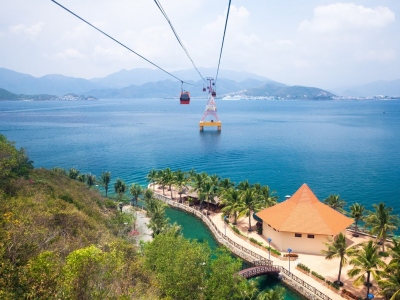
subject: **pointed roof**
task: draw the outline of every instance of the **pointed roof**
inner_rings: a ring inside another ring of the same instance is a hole
[[[353,219],[347,217],[321,202],[307,185],[303,184],[295,193],[291,198],[259,212],[256,215],[277,231],[310,234],[330,235],[334,236],[349,226],[354,222]]]

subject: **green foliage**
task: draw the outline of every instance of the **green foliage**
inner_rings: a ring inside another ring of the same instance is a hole
[[[285,298],[286,291],[285,290],[283,287],[276,287],[272,289],[267,290],[269,291],[262,292],[257,296],[256,300],[284,300]]]
[[[235,226],[232,225],[231,227],[234,232],[240,235],[243,235],[239,229]]]
[[[303,264],[302,263],[298,263],[297,266],[299,268],[307,272],[310,272],[310,268],[309,268]]]
[[[241,264],[240,260],[233,258],[226,249],[219,249],[214,255],[214,259],[211,259],[211,250],[207,244],[185,239],[174,230],[169,229],[156,236],[153,241],[145,246],[145,266],[150,270],[154,271],[159,282],[162,293],[162,297],[169,299],[239,299],[240,290],[246,280],[243,277],[233,276],[240,270]]]
[[[316,277],[324,281],[325,279],[326,278],[314,271],[311,271],[311,274]]]
[[[255,239],[251,237],[249,238],[250,242],[254,243],[260,246],[263,246],[263,243],[258,241]]]
[[[8,194],[14,194],[16,189],[18,189],[18,184],[15,184],[15,180],[20,177],[28,178],[28,176],[33,168],[33,163],[27,156],[23,148],[17,149],[16,150],[15,143],[8,141],[5,136],[0,134],[0,186],[4,188],[4,192]]]

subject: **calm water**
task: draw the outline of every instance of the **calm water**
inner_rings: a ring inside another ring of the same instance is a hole
[[[285,195],[292,194],[304,183],[308,184],[321,201],[331,194],[339,194],[348,204],[359,202],[371,209],[371,204],[383,201],[394,208],[396,213],[400,212],[399,196],[400,192],[400,101],[218,101],[218,114],[223,123],[221,134],[211,128],[200,134],[198,124],[203,114],[206,100],[192,100],[190,105],[179,105],[176,99],[136,99],[131,100],[101,100],[93,102],[0,102],[0,132],[16,143],[18,147],[25,147],[36,167],[76,167],[82,172],[89,172],[98,175],[103,171],[111,171],[114,181],[118,176],[128,183],[136,182],[146,184],[145,176],[153,168],[160,169],[165,168],[202,171],[230,178],[237,183],[248,178],[251,183],[268,184],[283,199]]]

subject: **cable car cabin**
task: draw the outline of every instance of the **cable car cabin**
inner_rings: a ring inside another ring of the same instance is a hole
[[[216,92],[214,91],[212,91],[212,97],[216,97]]]
[[[181,92],[180,99],[180,104],[189,104],[190,102],[190,93],[185,91],[186,92]]]

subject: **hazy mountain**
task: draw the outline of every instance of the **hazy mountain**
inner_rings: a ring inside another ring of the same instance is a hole
[[[103,78],[97,78],[89,80],[58,75],[48,75],[38,78],[28,75],[1,68],[0,73],[0,87],[16,94],[26,94],[30,95],[41,94],[50,94],[60,96],[71,93],[102,98],[119,98],[174,97],[178,98],[181,90],[181,83],[159,70],[145,69],[123,70],[109,75]],[[216,86],[217,96],[222,97],[227,94],[238,94],[248,96],[270,96],[284,98],[315,98],[320,99],[325,97],[329,98],[332,94],[321,89],[295,86],[289,87],[284,84],[250,73],[225,70],[220,70]],[[207,93],[202,91],[205,84],[195,69],[175,71],[173,75],[192,84],[183,84],[183,89],[190,91],[192,97],[206,97]],[[200,68],[200,73],[215,76],[215,69]]]
[[[154,82],[166,80],[172,77],[161,70],[157,69],[136,68],[138,69],[128,70],[124,69],[112,74],[102,78],[96,78],[89,80],[94,83],[99,84],[105,87],[110,88],[121,88],[126,87],[132,85],[141,85],[150,82]]]
[[[371,96],[369,97],[381,95],[386,96],[400,96],[400,79],[397,80],[389,81],[376,81],[363,85],[348,88],[339,93],[340,95],[347,96],[362,96],[366,97]]]
[[[89,90],[102,87],[101,85],[93,83],[85,79],[69,77],[61,75],[47,75],[39,78],[9,70],[4,68],[0,68],[0,87],[16,94],[46,94],[63,95],[70,92],[79,93],[83,93]]]
[[[171,76],[158,69],[136,68],[138,69],[126,70],[124,69],[109,75],[103,78],[96,78],[89,80],[95,83],[100,84],[108,88],[120,88],[132,85],[140,85],[151,82],[156,82],[166,80],[174,80]],[[249,80],[254,80],[261,82],[272,81],[268,79],[258,75],[246,72],[240,72],[228,70],[220,70],[219,75],[219,79],[226,79],[238,82]],[[193,81],[197,82],[201,80],[200,84],[206,84],[195,69],[185,69],[187,70],[182,70],[171,72],[171,74],[185,81]],[[208,77],[215,77],[216,73],[216,69],[210,68],[198,68],[204,79]]]
[[[317,88],[313,87],[295,86],[288,86],[284,84],[276,82],[270,82],[272,83],[267,83],[255,88],[251,88],[234,93],[229,93],[230,96],[238,95],[242,97],[267,97],[283,99],[308,99],[325,100],[334,99],[335,95],[327,91]]]

